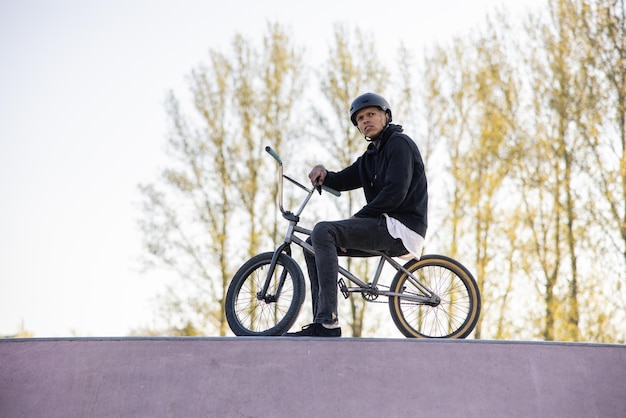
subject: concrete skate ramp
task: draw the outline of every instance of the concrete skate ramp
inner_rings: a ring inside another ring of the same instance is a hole
[[[626,417],[626,345],[608,345],[475,341],[389,339],[233,338],[164,338],[42,339],[0,340],[0,417],[299,417],[412,417],[423,416],[446,417]]]

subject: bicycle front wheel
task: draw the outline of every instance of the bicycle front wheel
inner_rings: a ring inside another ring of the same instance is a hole
[[[396,326],[408,338],[465,338],[472,332],[479,318],[481,303],[480,295],[477,283],[469,271],[458,262],[448,257],[437,255],[425,255],[419,260],[411,260],[403,266],[417,278],[418,284],[413,278],[402,271],[398,271],[391,284],[391,291],[409,296],[426,296],[420,283],[431,290],[440,298],[440,302],[434,306],[398,296],[389,297],[389,304],[390,312]]]
[[[284,253],[279,255],[275,269],[269,280],[269,285],[266,292],[262,294],[263,288],[268,277],[268,272],[274,252],[266,252],[258,255],[249,260],[238,270],[230,284],[226,295],[225,308],[226,317],[230,328],[236,336],[267,336],[280,335],[289,330],[296,320],[305,297],[305,285],[302,271],[293,258]]]

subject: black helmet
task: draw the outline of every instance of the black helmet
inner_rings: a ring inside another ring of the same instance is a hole
[[[350,117],[352,122],[354,126],[358,126],[355,117],[356,117],[356,113],[362,109],[373,106],[379,108],[388,114],[389,118],[388,122],[391,122],[392,114],[389,103],[386,100],[386,99],[379,95],[374,93],[365,93],[355,98],[350,107]]]

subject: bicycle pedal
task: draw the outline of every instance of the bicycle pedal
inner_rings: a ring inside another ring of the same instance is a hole
[[[339,288],[341,292],[345,299],[347,299],[349,298],[349,294],[348,289],[343,278],[339,278],[338,283]]]

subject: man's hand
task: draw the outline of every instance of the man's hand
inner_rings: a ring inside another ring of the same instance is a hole
[[[327,174],[327,170],[326,169],[322,164],[317,164],[319,165],[314,166],[310,173],[309,174],[309,178],[313,186],[318,186],[322,185],[324,181]]]

